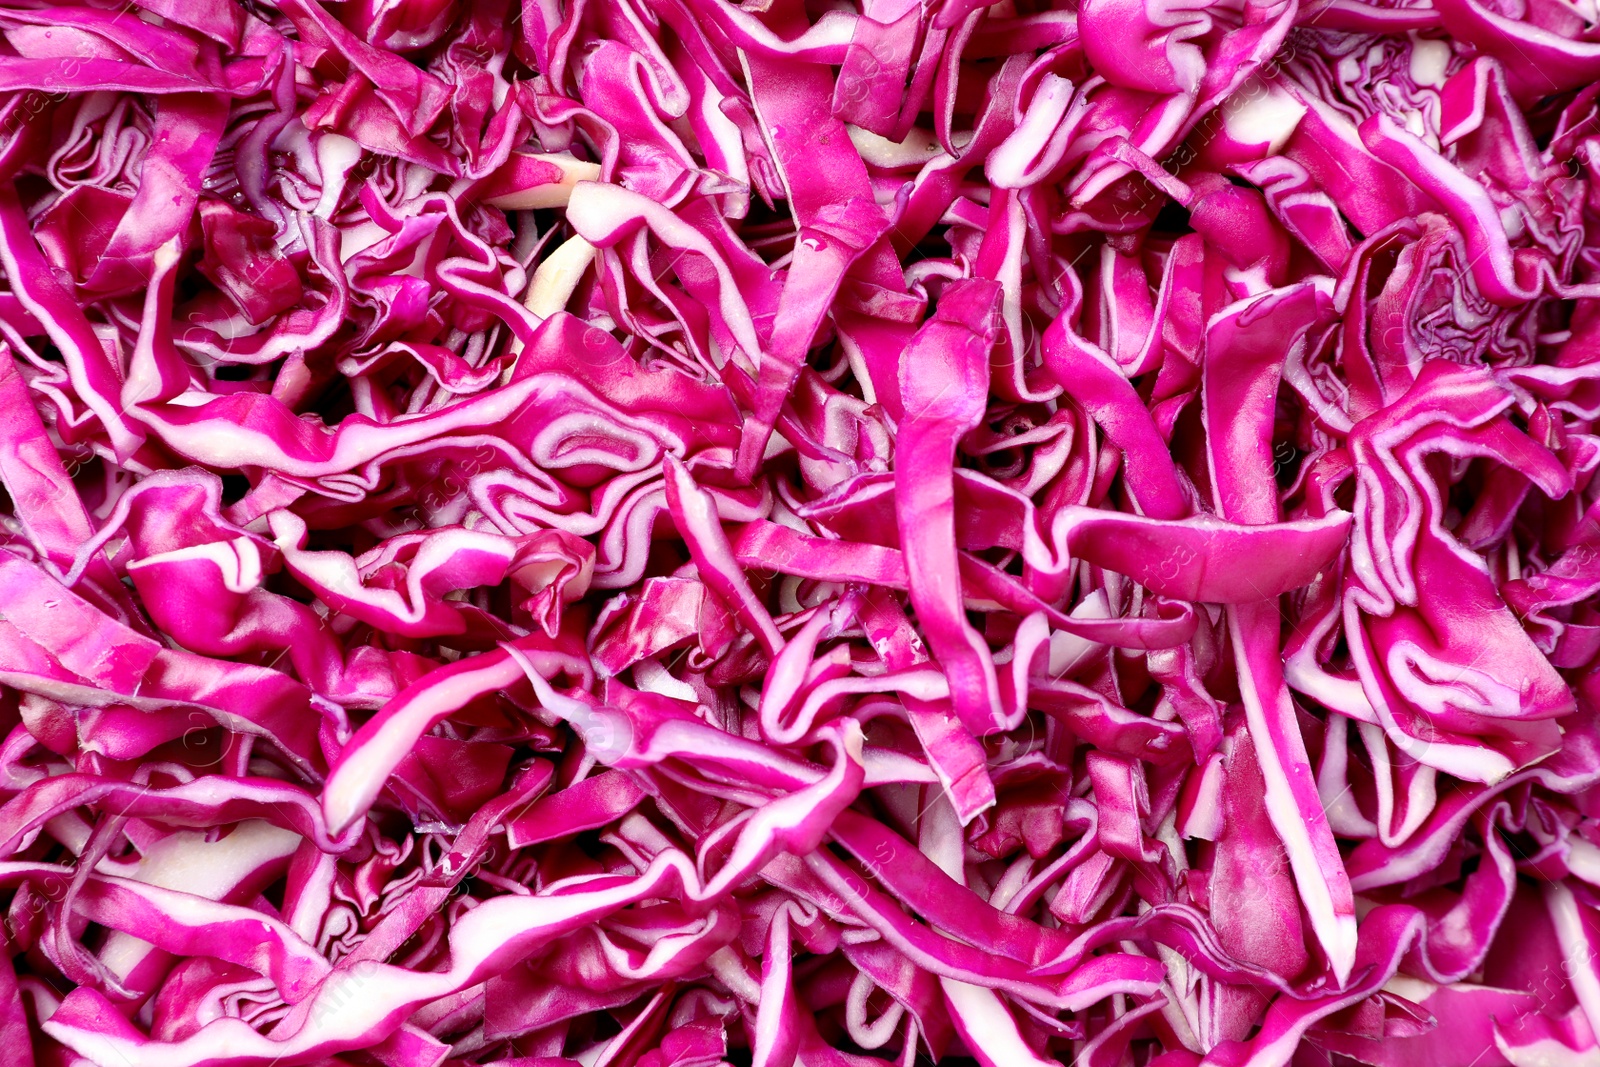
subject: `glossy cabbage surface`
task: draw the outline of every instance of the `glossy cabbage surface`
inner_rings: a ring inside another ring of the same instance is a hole
[[[1600,24],[1588,0],[371,0],[0,0],[0,1060],[16,1067],[1047,1067],[1532,1067],[1600,1064]]]

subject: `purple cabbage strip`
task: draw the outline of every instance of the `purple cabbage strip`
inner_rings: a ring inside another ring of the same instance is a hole
[[[6,1060],[31,1067],[864,1067],[949,1062],[996,1067],[1501,1067],[1600,1062],[1600,24],[1591,4],[1264,0],[1230,7],[1168,0],[538,0],[138,0],[0,5],[0,1037]]]

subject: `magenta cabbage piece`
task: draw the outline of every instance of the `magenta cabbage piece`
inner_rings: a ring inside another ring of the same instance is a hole
[[[863,1067],[944,1063],[1004,1067],[1490,1067],[1600,1063],[1600,15],[1577,0],[143,0],[3,0],[0,37],[0,1060],[21,1067]]]

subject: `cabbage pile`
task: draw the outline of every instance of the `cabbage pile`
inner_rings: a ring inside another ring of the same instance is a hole
[[[1600,16],[1591,0],[443,0],[3,0],[0,37],[0,1058],[17,1067],[915,1067],[1346,1067],[1600,1065]]]

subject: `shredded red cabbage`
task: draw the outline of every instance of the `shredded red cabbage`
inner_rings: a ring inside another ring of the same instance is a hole
[[[972,1062],[987,1067],[1474,1067],[1600,1064],[1600,18],[1592,0],[342,0],[2,0],[0,20],[0,1060],[21,1067],[861,1067]]]

